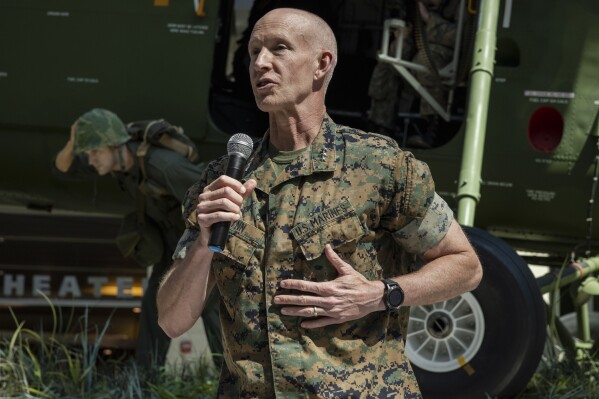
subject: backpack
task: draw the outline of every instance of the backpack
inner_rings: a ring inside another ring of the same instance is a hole
[[[200,159],[196,145],[184,132],[182,128],[171,124],[167,121],[163,119],[130,122],[125,126],[133,141],[141,142],[136,152],[139,163],[139,167],[143,178],[140,184],[143,193],[154,197],[158,197],[168,192],[165,188],[159,187],[148,179],[146,168],[145,159],[149,150],[153,146],[163,148],[176,152],[194,164],[198,164]]]
[[[127,131],[134,141],[141,142],[136,153],[140,163],[140,168],[144,178],[147,178],[146,170],[144,161],[149,149],[152,145],[171,150],[180,154],[191,162],[195,164],[199,163],[199,156],[197,148],[194,142],[186,135],[181,127],[173,125],[163,119],[130,122],[126,125]]]
[[[124,216],[121,223],[120,229],[115,241],[122,254],[127,258],[133,259],[142,266],[147,266],[157,263],[163,256],[164,241],[161,235],[161,227],[145,214],[145,201],[143,196],[148,196],[159,200],[164,195],[168,195],[169,191],[148,178],[145,163],[145,158],[152,146],[168,149],[180,154],[191,162],[197,164],[199,160],[199,156],[196,145],[183,131],[181,127],[172,125],[164,119],[131,122],[127,124],[126,128],[132,140],[140,143],[136,152],[142,177],[137,188],[136,197],[136,210]],[[180,211],[176,213],[180,216]]]

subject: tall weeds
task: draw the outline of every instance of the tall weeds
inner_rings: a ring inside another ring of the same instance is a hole
[[[79,319],[79,331],[76,342],[64,343],[58,337],[58,319],[56,309],[50,304],[56,327],[46,336],[29,329],[12,314],[17,328],[11,338],[0,340],[0,399],[103,399],[107,398],[130,399],[197,399],[214,397],[217,385],[217,376],[209,361],[202,360],[192,363],[179,363],[172,368],[158,367],[140,369],[132,359],[106,360],[99,356],[102,340],[110,323],[110,317],[101,329],[89,324],[89,316],[87,312]],[[587,353],[583,359],[573,360],[553,334],[549,334],[545,353],[537,371],[524,391],[517,399],[576,399],[599,398],[599,360]]]
[[[133,359],[106,360],[99,356],[103,338],[110,323],[110,317],[101,328],[89,325],[89,315],[87,310],[79,320],[79,330],[75,342],[64,342],[59,339],[57,310],[50,304],[54,320],[54,327],[48,337],[42,332],[38,333],[28,328],[13,315],[16,324],[16,328],[11,338],[0,340],[0,399],[59,399],[85,399],[126,398],[137,399],[188,398],[210,398],[214,396],[217,384],[215,372],[209,362],[201,360],[193,363],[182,363],[168,369],[156,366],[140,369]]]
[[[599,359],[596,347],[585,349],[576,349],[576,339],[557,322],[558,314],[558,306],[560,302],[560,282],[565,268],[572,260],[566,257],[559,271],[554,289],[550,292],[551,298],[549,306],[548,331],[544,354],[536,372],[524,391],[517,399],[584,399],[599,398]]]
[[[547,349],[536,372],[524,391],[519,395],[518,399],[588,399],[599,398],[599,363],[596,353],[593,357],[591,351],[585,351],[582,358],[576,359],[565,355],[565,350],[553,336],[549,335],[547,339]]]

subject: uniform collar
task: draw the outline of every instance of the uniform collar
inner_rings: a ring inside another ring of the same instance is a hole
[[[336,155],[335,142],[337,126],[327,113],[325,115],[319,132],[310,145],[310,150],[303,153],[284,170],[279,176],[275,176],[273,166],[268,154],[269,136],[269,131],[267,131],[249,160],[244,180],[254,178],[257,182],[257,189],[269,194],[270,189],[290,179],[301,176],[307,176],[316,173],[335,171],[336,165]]]

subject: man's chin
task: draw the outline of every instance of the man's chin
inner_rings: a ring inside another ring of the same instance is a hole
[[[262,95],[254,93],[255,101],[257,106],[261,111],[266,112],[273,111],[276,106],[277,106],[276,101],[272,96],[266,95]]]
[[[263,112],[269,112],[276,111],[278,108],[277,104],[274,103],[270,101],[265,101],[264,99],[262,100],[256,100],[257,108]]]

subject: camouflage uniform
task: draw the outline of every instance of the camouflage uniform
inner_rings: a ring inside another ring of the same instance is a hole
[[[441,69],[450,63],[453,57],[457,28],[454,19],[457,14],[455,0],[440,2],[441,3],[448,3],[443,6],[443,10],[429,10],[429,19],[425,27],[426,34],[432,62],[437,69]],[[447,87],[443,86],[435,74],[431,72],[424,72],[416,71],[415,76],[431,95],[442,107],[446,107],[448,90]],[[425,101],[421,98],[420,105],[420,112],[421,116],[431,116],[436,114],[433,108]],[[413,61],[419,64],[426,65],[425,56],[421,50],[415,56]]]
[[[172,254],[185,227],[181,214],[181,201],[187,189],[200,178],[203,166],[193,164],[179,154],[172,151],[152,146],[145,159],[148,178],[152,186],[161,187],[167,191],[161,196],[144,192],[145,214],[158,226],[164,245],[164,252],[160,261],[153,265],[153,269],[142,299],[142,309],[136,355],[142,365],[147,365],[151,360],[159,364],[164,363],[170,340],[157,323],[156,295],[160,281],[165,271],[170,267]],[[213,305],[208,303],[202,315],[211,349],[215,353],[223,353],[217,304],[217,297],[212,297]],[[88,165],[87,156],[82,153],[75,157],[70,169],[64,174],[53,166],[54,175],[64,179],[97,179],[98,175],[95,169]],[[135,203],[138,186],[141,180],[141,172],[136,157],[134,167],[126,173],[112,173],[121,188],[130,195]],[[126,144],[132,154],[136,153],[139,143],[131,141]]]
[[[309,150],[302,153],[275,178],[275,167],[268,155],[268,132],[250,159],[243,180],[254,178],[258,186],[242,207],[242,219],[232,224],[225,250],[213,258],[212,271],[221,295],[221,321],[223,328],[226,367],[222,369],[218,393],[219,398],[310,398],[314,397],[345,398],[421,398],[418,385],[404,352],[405,324],[408,312],[407,308],[396,314],[374,312],[361,319],[316,329],[304,329],[299,326],[303,318],[281,315],[280,306],[273,305],[273,296],[287,291],[278,287],[282,279],[302,279],[321,282],[333,280],[338,274],[323,253],[325,244],[330,243],[339,256],[370,280],[379,280],[407,272],[399,260],[403,249],[420,254],[437,244],[448,230],[453,214],[436,194],[427,166],[398,148],[396,142],[384,136],[363,132],[334,123],[327,115]],[[193,223],[197,196],[207,184],[222,174],[226,166],[226,156],[210,164],[201,182],[191,187],[184,202],[185,218],[191,222],[180,241],[174,257],[184,257],[186,249],[196,239],[199,232]]]
[[[400,76],[396,69],[390,63],[380,62],[375,67],[371,79],[368,93],[371,99],[371,105],[369,119],[379,126],[392,130],[394,126],[396,116],[399,110],[409,111],[414,91]],[[458,0],[438,0],[422,2],[428,7],[429,19],[424,28],[430,52],[430,60],[437,69],[441,69],[452,61],[457,29],[455,21],[458,11]],[[448,90],[439,80],[436,73],[430,72],[413,71],[414,76],[431,95],[442,107],[446,107]],[[403,48],[402,59],[407,60],[411,59],[415,63],[427,66],[426,58],[422,51],[418,51],[413,55],[415,44],[409,35],[405,40]],[[436,115],[436,111],[424,100],[420,99],[420,115],[424,117]],[[404,11],[399,15],[399,19],[406,19],[407,15]],[[416,0],[413,7],[417,7]],[[413,25],[409,21],[407,25]]]
[[[369,120],[373,122],[376,126],[384,128],[390,131],[394,128],[395,120],[401,100],[402,95],[404,103],[409,103],[412,92],[403,81],[395,68],[390,63],[378,61],[375,66],[369,83],[368,94],[371,100],[371,104],[369,112]],[[405,20],[407,7],[404,0],[395,0],[385,2],[385,18],[396,18]],[[412,41],[410,36],[406,35],[404,39],[402,55],[402,59],[408,59],[412,57],[413,47]],[[395,56],[394,52],[395,48],[395,41],[391,40],[389,51],[391,56]]]

